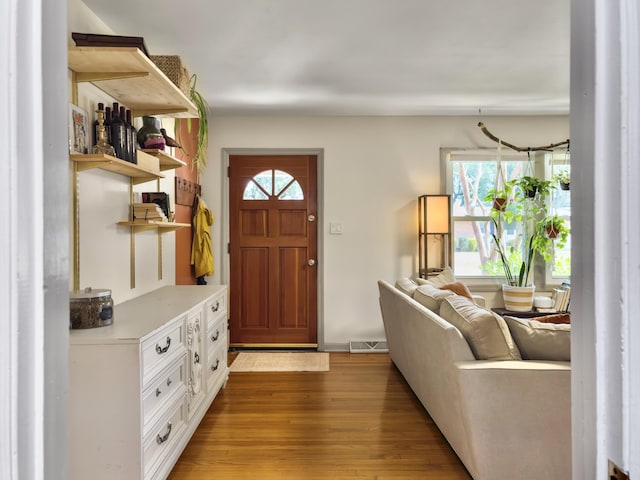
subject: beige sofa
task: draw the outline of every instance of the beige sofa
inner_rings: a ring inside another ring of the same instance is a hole
[[[431,305],[429,301],[420,303],[414,299],[418,286],[413,292],[399,289],[385,281],[379,281],[380,303],[391,358],[429,414],[475,480],[565,480],[571,478],[571,414],[570,365],[569,361],[527,360],[524,352],[534,352],[522,339],[522,349],[516,346],[504,319],[475,305],[468,299],[449,294]],[[498,327],[488,334],[477,326],[460,324],[462,317],[458,314],[472,311]],[[459,328],[425,306],[425,302],[453,321]],[[488,356],[495,359],[478,360]]]

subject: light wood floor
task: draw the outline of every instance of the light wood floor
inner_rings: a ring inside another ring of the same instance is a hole
[[[386,354],[381,353],[365,354],[332,353],[330,357],[330,372],[312,373],[232,373],[225,390],[220,392],[174,468],[168,480],[288,479],[292,480],[353,479],[430,479],[447,480],[471,478]]]

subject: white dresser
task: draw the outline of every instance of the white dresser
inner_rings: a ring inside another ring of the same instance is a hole
[[[169,286],[115,306],[113,324],[107,327],[71,331],[69,361],[69,478],[73,480],[94,480],[165,479],[217,394],[228,380],[227,351],[227,290],[225,286],[208,286]]]

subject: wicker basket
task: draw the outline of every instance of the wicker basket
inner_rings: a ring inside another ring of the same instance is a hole
[[[190,96],[190,75],[188,71],[183,65],[179,56],[175,55],[151,55],[150,58],[167,77],[189,98]]]

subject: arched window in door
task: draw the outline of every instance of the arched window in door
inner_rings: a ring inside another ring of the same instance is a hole
[[[279,170],[265,170],[255,175],[248,183],[243,193],[243,200],[268,200],[275,197],[279,200],[304,200],[304,194],[298,181],[292,176],[286,172]]]

